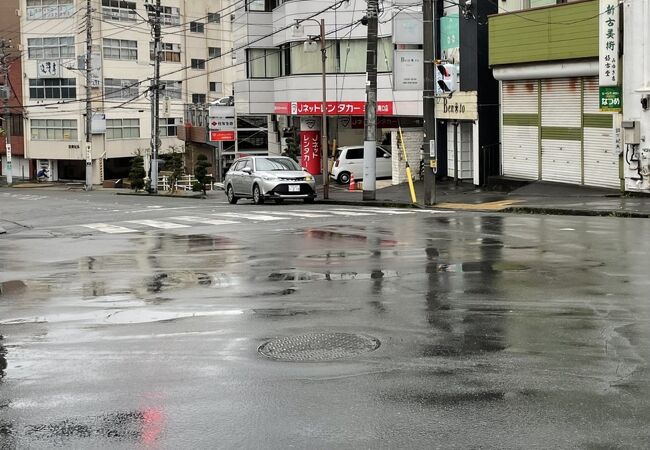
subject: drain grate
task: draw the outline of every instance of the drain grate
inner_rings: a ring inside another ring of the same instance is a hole
[[[380,345],[380,341],[373,337],[361,334],[341,333],[314,333],[294,336],[290,336],[272,340],[260,346],[258,350],[262,355],[279,361],[302,362],[320,362],[352,357],[376,350]]]

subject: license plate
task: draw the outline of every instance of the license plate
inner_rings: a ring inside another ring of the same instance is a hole
[[[291,192],[300,192],[300,185],[289,185],[288,187],[288,191]]]

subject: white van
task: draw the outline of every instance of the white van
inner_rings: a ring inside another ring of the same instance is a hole
[[[337,148],[336,152],[335,161],[330,176],[341,184],[348,184],[352,173],[356,181],[363,178],[363,146],[346,146]],[[381,178],[392,177],[392,157],[391,152],[380,146],[376,146],[376,177]]]

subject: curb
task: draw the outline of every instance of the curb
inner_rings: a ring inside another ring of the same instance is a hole
[[[586,216],[597,217],[639,218],[650,218],[650,213],[639,213],[626,211],[604,210],[587,210],[567,209],[547,207],[508,207],[500,211],[506,213],[531,214],[560,215]]]
[[[0,227],[0,236],[1,234],[5,234],[8,232],[2,227]]]
[[[145,193],[127,192],[116,192],[115,195],[132,196],[155,197],[162,197],[180,199],[207,199],[207,196],[203,196],[203,194],[188,195],[184,195],[180,196],[181,195],[165,194],[152,194],[144,192]]]
[[[396,208],[413,209],[427,209],[423,206],[418,204],[405,203],[401,202],[389,201],[376,201],[336,200],[329,199],[325,200],[321,199],[316,201],[317,204],[331,204],[335,205],[356,206],[365,206],[388,207]]]

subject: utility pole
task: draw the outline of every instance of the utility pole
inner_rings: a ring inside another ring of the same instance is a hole
[[[377,152],[376,137],[376,113],[377,91],[377,46],[378,24],[378,0],[368,0],[367,19],[367,53],[366,70],[367,74],[366,87],[365,125],[364,142],[363,189],[362,200],[375,200],[376,196],[376,156]]]
[[[2,39],[0,43],[0,62],[4,79],[5,87],[4,85],[5,92],[3,98],[4,112],[3,127],[5,131],[6,151],[6,157],[7,161],[6,166],[7,172],[6,177],[7,183],[10,187],[13,183],[12,166],[11,131],[11,124],[8,103],[10,96],[9,69],[7,61],[7,50],[11,48],[11,44]]]
[[[93,169],[92,164],[92,114],[91,85],[92,81],[91,77],[92,63],[92,13],[91,0],[86,0],[86,65],[85,63],[86,76],[86,162],[85,191],[92,190]]]
[[[150,193],[157,193],[158,189],[158,157],[160,142],[160,129],[159,125],[160,117],[160,64],[161,42],[161,0],[156,0],[152,17],[150,20],[153,30],[154,42],[154,75],[151,86],[152,117],[151,132],[151,138],[152,158],[150,166]]]
[[[424,205],[427,206],[436,204],[436,188],[435,175],[431,161],[437,165],[436,144],[435,87],[435,61],[436,45],[435,38],[436,34],[435,25],[435,14],[434,9],[437,4],[437,0],[423,0],[423,36],[424,70],[423,106],[424,118],[424,134],[423,139],[424,161],[428,163],[424,165]]]
[[[320,19],[320,36],[321,56],[322,68],[321,66],[322,90],[322,103],[321,146],[322,169],[323,181],[323,199],[329,199],[329,154],[328,141],[327,112],[326,61],[327,57],[326,53],[325,30],[325,23],[324,19]]]

